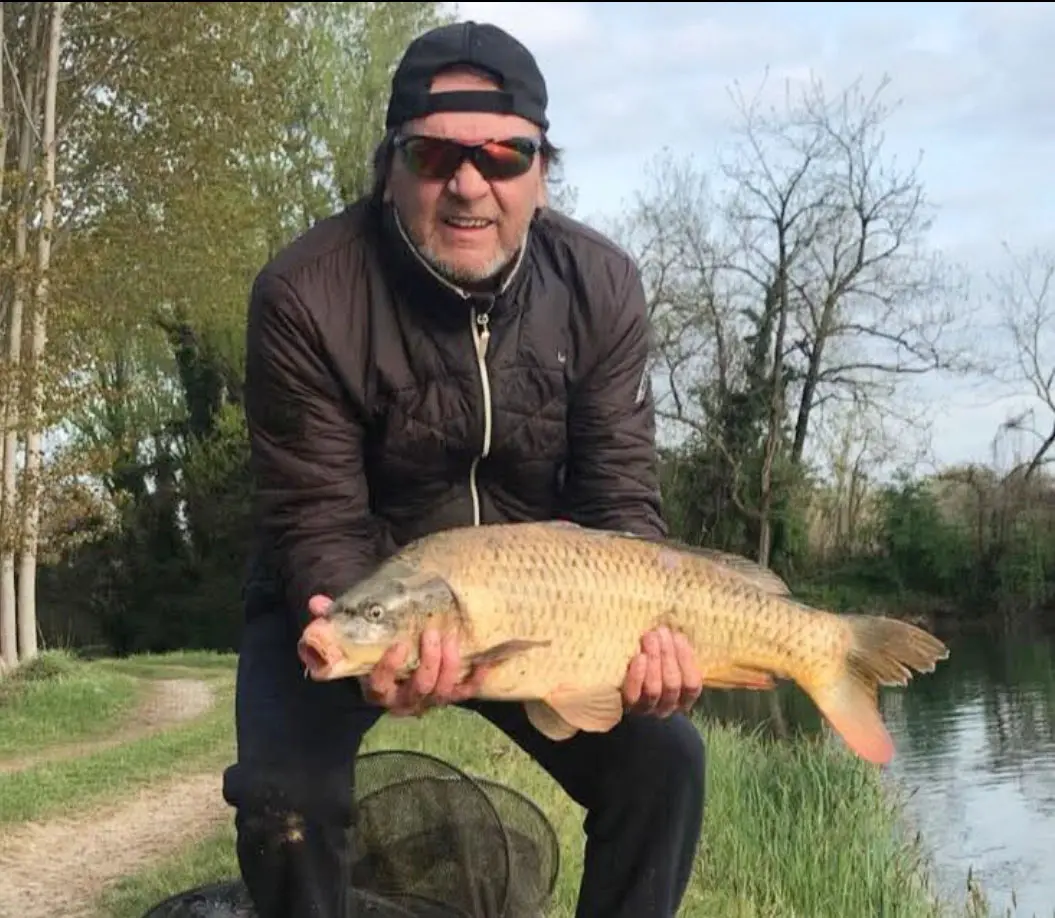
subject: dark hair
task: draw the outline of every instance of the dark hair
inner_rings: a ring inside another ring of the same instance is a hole
[[[383,197],[389,171],[391,167],[395,151],[395,142],[400,133],[399,129],[393,128],[387,131],[375,150],[372,163],[373,180],[370,194],[374,203],[379,204]],[[554,174],[561,164],[563,151],[552,143],[544,133],[541,139],[540,157],[547,174],[547,181],[555,182]]]

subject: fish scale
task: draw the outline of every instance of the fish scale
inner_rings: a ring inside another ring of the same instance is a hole
[[[413,542],[335,600],[328,614],[309,625],[300,641],[301,655],[312,678],[322,680],[367,674],[393,642],[404,639],[415,650],[425,625],[459,632],[462,657],[490,665],[479,696],[523,703],[534,726],[556,742],[580,732],[614,729],[623,716],[621,686],[644,633],[663,624],[686,636],[706,687],[768,689],[776,678],[792,679],[802,687],[855,753],[872,762],[886,762],[894,752],[875,699],[879,685],[905,685],[913,672],[929,672],[949,654],[945,645],[920,628],[897,620],[871,616],[839,615],[809,607],[791,597],[787,586],[775,574],[740,556],[561,522],[532,522],[467,527],[439,532]],[[412,651],[407,668],[415,667],[418,655]]]

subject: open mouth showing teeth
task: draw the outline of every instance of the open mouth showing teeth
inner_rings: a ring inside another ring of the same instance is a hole
[[[491,220],[481,219],[477,219],[450,217],[443,221],[452,227],[466,229],[480,229],[488,227],[491,223]]]

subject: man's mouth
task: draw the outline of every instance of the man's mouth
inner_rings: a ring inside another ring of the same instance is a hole
[[[450,216],[444,218],[443,222],[452,228],[466,230],[477,230],[484,229],[492,225],[492,221],[488,219]]]

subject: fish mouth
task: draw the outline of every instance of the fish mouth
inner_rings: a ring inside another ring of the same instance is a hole
[[[331,628],[327,628],[328,623],[318,619],[306,627],[298,642],[297,649],[298,656],[312,679],[324,679],[332,673],[335,665],[342,657]]]

